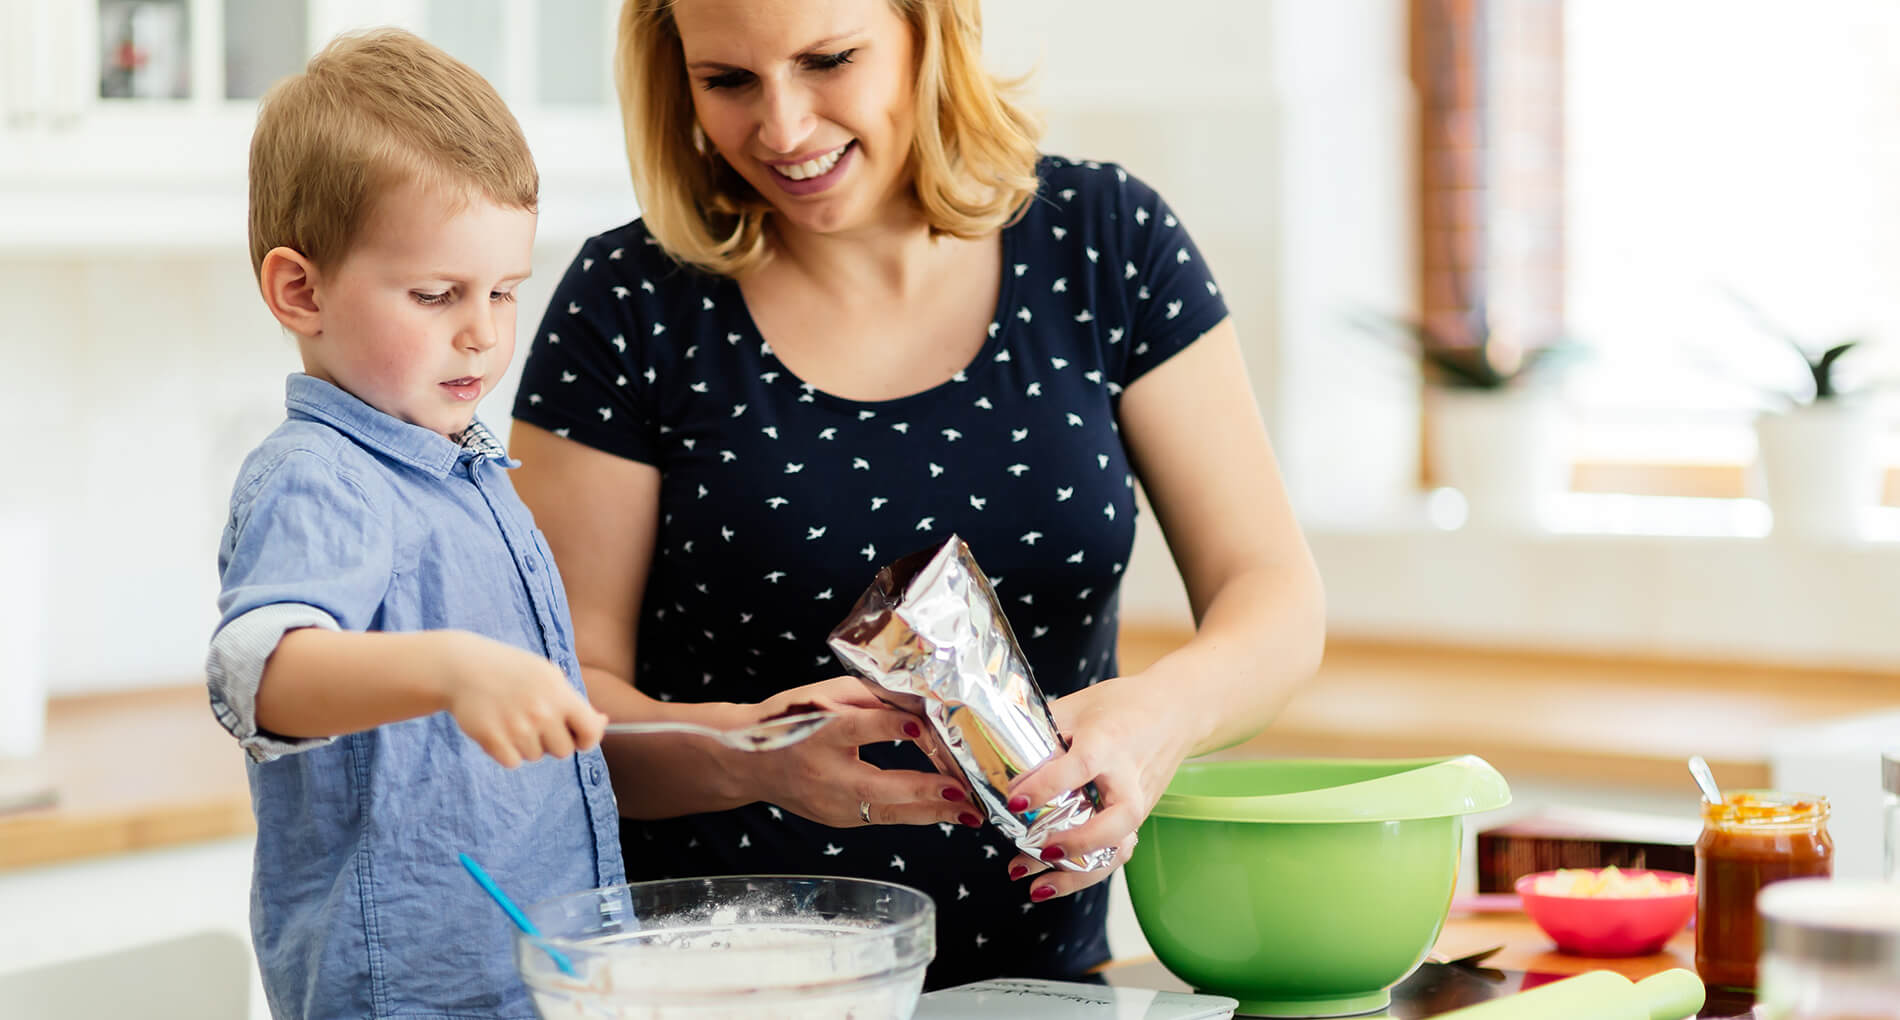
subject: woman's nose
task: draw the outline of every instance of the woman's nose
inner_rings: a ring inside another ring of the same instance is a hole
[[[799,153],[811,135],[815,121],[809,96],[803,88],[779,85],[763,88],[758,130],[760,143],[770,151],[788,156]]]

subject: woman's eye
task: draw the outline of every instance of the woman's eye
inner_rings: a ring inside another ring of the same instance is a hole
[[[427,306],[445,303],[449,296],[448,292],[428,292],[416,291],[412,293],[412,298],[419,304]]]
[[[748,83],[750,79],[749,71],[733,70],[704,78],[701,83],[703,88],[709,91],[714,90],[736,88]]]
[[[837,68],[851,62],[856,49],[847,49],[833,54],[813,56],[808,61],[808,66],[815,70],[829,70]]]

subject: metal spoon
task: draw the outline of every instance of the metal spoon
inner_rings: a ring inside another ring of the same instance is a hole
[[[1714,779],[1708,764],[1701,756],[1695,755],[1688,758],[1688,767],[1704,799],[1713,804],[1724,804],[1723,796]]]
[[[623,734],[684,733],[705,736],[742,751],[768,751],[780,749],[802,741],[836,718],[833,712],[820,710],[771,718],[749,726],[726,730],[680,722],[615,723],[605,726],[608,735]]]

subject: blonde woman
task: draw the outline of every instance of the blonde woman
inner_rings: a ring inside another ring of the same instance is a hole
[[[805,745],[771,754],[732,753],[692,738],[607,742],[631,878],[718,873],[827,873],[899,881],[934,895],[941,925],[931,987],[1006,974],[1074,978],[1106,960],[1104,872],[1070,872],[1017,854],[916,748],[917,720],[881,706],[827,654],[824,639],[881,564],[959,533],[990,575],[1072,748],[1019,785],[1026,805],[1093,780],[1105,806],[1048,857],[1127,847],[1181,760],[1256,734],[1319,660],[1323,626],[1320,583],[1285,496],[1217,284],[1168,204],[1122,167],[1039,156],[1035,123],[980,66],[978,0],[628,0],[620,23],[618,73],[632,174],[644,218],[589,240],[572,264],[535,336],[515,408],[516,483],[542,526],[567,582],[589,696],[608,716],[739,724],[805,700],[840,708],[844,717]],[[1191,642],[1139,674],[1118,675],[1115,656],[1119,583],[1133,543],[1136,481],[1146,489],[1186,582],[1199,628]]]

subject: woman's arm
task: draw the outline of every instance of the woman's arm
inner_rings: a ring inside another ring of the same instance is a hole
[[[854,679],[835,680],[790,690],[758,705],[663,702],[640,693],[633,685],[641,607],[658,531],[660,474],[656,467],[597,450],[521,421],[513,423],[509,452],[523,463],[512,479],[548,540],[567,590],[583,677],[591,702],[614,721],[676,720],[723,728],[748,724],[798,702],[815,702],[838,711],[841,717],[794,748],[765,753],[736,751],[702,738],[675,735],[609,736],[602,743],[622,815],[638,818],[661,818],[727,809],[764,800],[831,826],[861,825],[860,802],[872,805],[872,820],[880,824],[955,822],[970,812],[959,784],[928,773],[880,770],[857,759],[861,744],[914,738],[922,733],[915,718],[880,703]]]
[[[1235,330],[1227,320],[1129,386],[1121,399],[1122,435],[1186,586],[1197,625],[1193,639],[1140,674],[1115,678],[1059,700],[1052,706],[1059,726],[1072,737],[1072,749],[1021,780],[1012,794],[1033,805],[1095,780],[1105,807],[1088,823],[1064,834],[1061,849],[1071,857],[1110,845],[1127,845],[1182,760],[1246,740],[1264,727],[1320,662],[1324,631],[1323,593],[1317,570],[1297,525],[1251,390]],[[1107,877],[1103,873],[1052,872],[1031,880],[1063,895]],[[1039,870],[1042,864],[1018,857],[1011,867]]]

